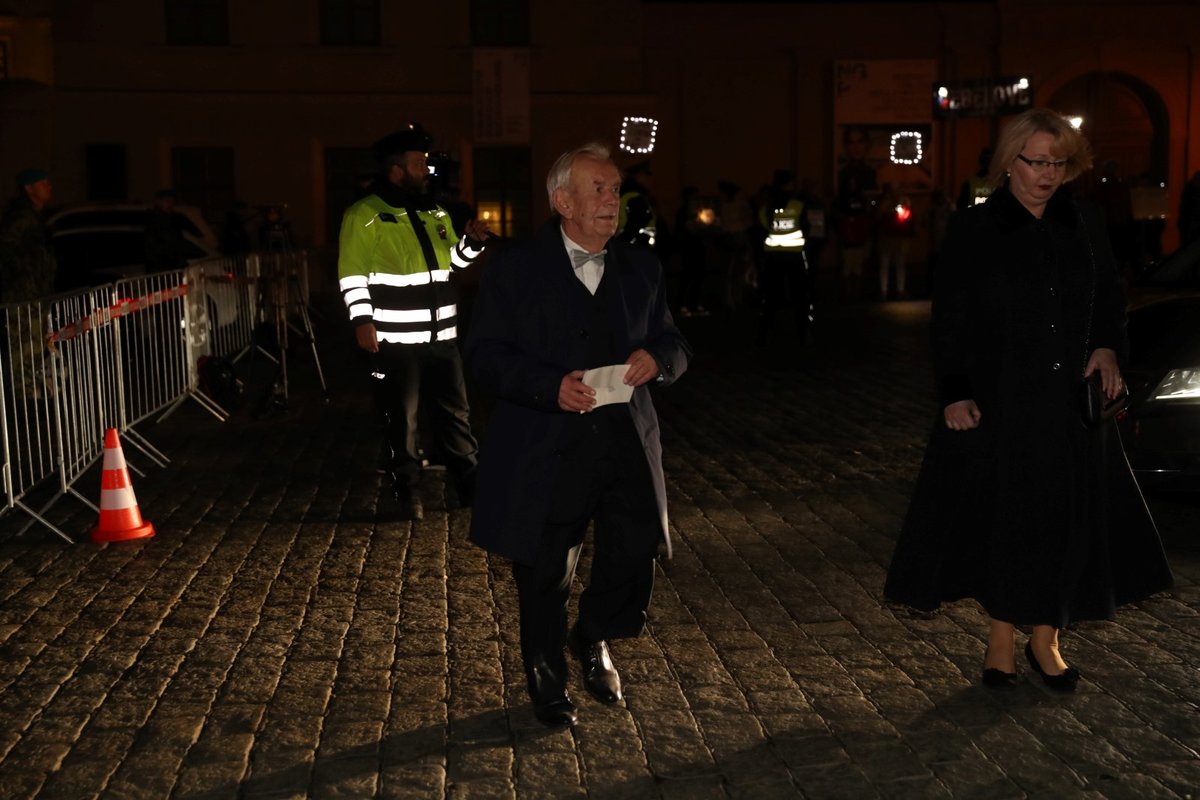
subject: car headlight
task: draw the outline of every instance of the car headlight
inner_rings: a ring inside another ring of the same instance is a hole
[[[1200,367],[1171,369],[1155,388],[1151,395],[1153,401],[1200,400]]]

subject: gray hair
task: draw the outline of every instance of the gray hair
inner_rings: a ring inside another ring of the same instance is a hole
[[[589,157],[603,161],[611,161],[611,149],[605,144],[592,141],[568,151],[559,156],[549,171],[546,182],[546,186],[551,210],[554,211],[554,194],[556,190],[566,188],[570,180],[571,170],[576,159],[580,157]]]

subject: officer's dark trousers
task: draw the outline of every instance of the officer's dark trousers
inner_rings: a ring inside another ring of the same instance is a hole
[[[762,294],[759,340],[764,341],[773,328],[776,315],[781,308],[791,304],[795,318],[797,338],[802,343],[809,329],[811,309],[811,280],[803,252],[775,251],[764,251],[762,261],[762,278],[760,282],[760,290]]]
[[[560,675],[566,675],[563,653],[567,634],[567,607],[572,581],[589,521],[595,519],[591,576],[579,600],[579,627],[581,638],[590,641],[635,637],[642,631],[651,596],[655,555],[662,536],[652,480],[646,457],[626,406],[606,406],[572,420],[584,433],[565,449],[551,499],[549,517],[540,542],[537,560],[533,565],[513,564],[519,599],[522,653],[527,666],[540,656]]]
[[[385,418],[387,444],[390,449],[390,469],[398,490],[403,491],[414,485],[420,470],[417,437],[418,416],[422,401],[428,410],[434,444],[453,478],[460,483],[473,480],[477,456],[477,443],[470,429],[468,401],[464,381],[461,357],[456,342],[411,345],[381,344],[375,360],[375,377],[379,399]]]

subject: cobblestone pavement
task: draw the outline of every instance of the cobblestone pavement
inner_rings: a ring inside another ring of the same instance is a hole
[[[67,497],[52,512],[84,541],[72,547],[37,529],[14,537],[15,514],[0,520],[0,798],[792,798],[1192,798],[1200,785],[1200,587],[1196,500],[1152,497],[1177,574],[1177,589],[1120,612],[1116,622],[1084,624],[1064,635],[1064,651],[1085,674],[1076,696],[1051,696],[1025,674],[1017,691],[1000,696],[977,686],[986,619],[968,602],[922,617],[880,604],[883,577],[932,418],[926,343],[928,304],[913,302],[833,308],[804,352],[785,341],[748,350],[748,325],[712,317],[683,320],[699,354],[680,384],[660,394],[676,556],[660,567],[647,635],[613,647],[628,693],[623,707],[602,707],[576,688],[582,721],[571,731],[548,731],[537,723],[525,698],[509,569],[465,541],[469,511],[437,512],[443,474],[426,472],[427,517],[417,524],[391,521],[379,494],[376,423],[351,354],[323,340],[333,403],[318,402],[311,365],[297,356],[287,412],[256,416],[248,402],[223,425],[190,404],[145,434],[174,459],[134,480],[140,510],[158,529],[153,540],[100,546],[85,542],[94,518]]]

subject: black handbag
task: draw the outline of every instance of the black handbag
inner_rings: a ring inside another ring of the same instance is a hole
[[[1127,408],[1129,397],[1128,386],[1122,385],[1122,392],[1118,397],[1110,399],[1104,393],[1101,375],[1097,370],[1088,377],[1081,380],[1078,391],[1081,420],[1086,427],[1095,428],[1116,417]],[[1083,369],[1086,369],[1090,353],[1090,338],[1095,295],[1095,284],[1098,279],[1094,252],[1089,233],[1081,211],[1076,206],[1076,213],[1088,247],[1092,270],[1092,282],[1085,338]]]
[[[1128,389],[1123,386],[1123,391],[1117,398],[1111,399],[1104,394],[1100,372],[1095,372],[1090,376],[1082,380],[1079,394],[1081,419],[1087,427],[1097,427],[1118,415],[1127,408],[1129,397]]]

